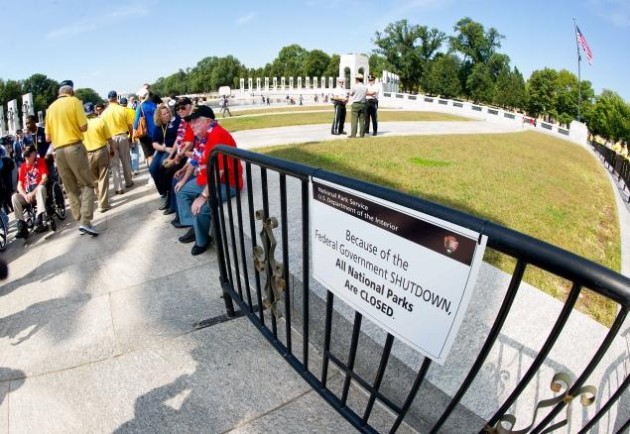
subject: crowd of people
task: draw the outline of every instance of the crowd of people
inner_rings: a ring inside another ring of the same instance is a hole
[[[163,200],[159,209],[165,214],[175,214],[172,225],[188,231],[177,238],[183,243],[194,243],[191,253],[197,255],[207,250],[211,242],[211,222],[206,164],[211,150],[219,144],[237,147],[234,138],[216,121],[213,109],[187,97],[178,98],[173,95],[167,104],[145,84],[137,93],[137,97],[120,98],[116,91],[109,91],[107,104],[84,103],[74,96],[74,82],[67,80],[60,84],[58,99],[48,107],[44,126],[38,125],[36,116],[29,116],[24,130],[18,130],[13,140],[4,139],[0,147],[0,213],[5,220],[12,212],[17,222],[17,239],[30,236],[24,218],[24,208],[36,204],[35,233],[48,231],[45,203],[51,181],[60,181],[66,193],[70,211],[79,224],[78,229],[84,235],[99,236],[99,230],[92,225],[95,204],[101,214],[110,210],[110,179],[113,186],[113,194],[120,195],[134,186],[133,176],[139,173],[140,147],[157,192]],[[331,134],[343,135],[347,103],[351,108],[351,138],[362,137],[372,128],[373,136],[378,132],[377,111],[381,88],[372,75],[368,76],[368,85],[363,84],[363,75],[358,74],[351,89],[345,89],[343,78],[339,78],[330,98],[335,109]],[[229,158],[227,167],[223,167],[223,160],[219,159],[221,199],[227,200],[243,187],[241,164]],[[221,105],[222,115],[229,113],[227,97],[223,97]]]
[[[347,133],[343,130],[346,116],[346,105],[350,103],[351,111],[351,132],[349,138],[357,138],[357,132],[362,139],[370,130],[370,123],[372,126],[372,135],[376,137],[378,128],[377,114],[378,106],[378,100],[382,91],[380,83],[376,82],[375,77],[371,75],[368,76],[368,85],[364,85],[364,76],[360,73],[355,76],[355,83],[349,91],[345,88],[345,82],[343,78],[338,78],[336,86],[333,90],[331,98],[334,108],[334,113],[331,134],[336,135],[342,135]]]
[[[37,204],[36,232],[46,232],[46,187],[51,179],[58,179],[66,193],[70,211],[77,222],[80,233],[96,237],[100,232],[92,223],[95,205],[102,214],[110,209],[110,177],[115,194],[124,194],[126,190],[134,186],[133,176],[138,173],[138,157],[134,157],[141,147],[152,179],[158,194],[163,198],[160,208],[165,214],[176,214],[172,224],[175,228],[188,230],[178,240],[183,243],[194,243],[191,251],[192,255],[199,255],[208,249],[212,241],[207,167],[206,163],[213,148],[219,144],[237,147],[236,143],[228,131],[218,124],[212,109],[205,105],[196,105],[188,98],[173,98],[171,104],[164,103],[146,84],[137,92],[138,100],[120,98],[115,90],[109,92],[107,106],[82,101],[74,96],[74,83],[68,79],[60,84],[58,98],[48,107],[44,127],[38,126],[36,117],[30,116],[25,131],[18,131],[15,140],[0,145],[0,171],[1,205],[6,215],[13,213],[17,223],[17,239],[29,236],[23,213],[24,207]],[[241,165],[236,159],[218,160],[220,198],[225,201],[234,196],[243,186]],[[12,179],[15,166],[19,168],[17,180]]]

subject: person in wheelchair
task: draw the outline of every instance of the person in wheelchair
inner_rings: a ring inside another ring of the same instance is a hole
[[[46,210],[46,197],[47,193],[46,186],[48,178],[48,170],[47,165],[44,159],[38,157],[37,149],[31,146],[26,149],[24,153],[25,163],[21,165],[18,176],[17,191],[12,197],[12,202],[18,225],[18,229],[16,238],[27,238],[28,234],[28,227],[24,219],[24,207],[29,205],[36,204],[37,208],[36,225],[35,232],[40,233],[47,230],[45,223],[44,214]]]

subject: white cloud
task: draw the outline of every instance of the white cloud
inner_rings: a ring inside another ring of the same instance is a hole
[[[97,29],[98,27],[96,24],[85,21],[81,21],[72,24],[55,29],[49,32],[46,36],[47,39],[65,39],[69,37],[74,36],[92,31]]]
[[[238,25],[242,25],[247,23],[251,21],[255,18],[257,14],[255,13],[251,13],[249,14],[238,18],[237,23]]]
[[[50,40],[60,40],[86,33],[93,32],[111,25],[112,19],[122,20],[128,18],[147,15],[148,11],[147,6],[137,5],[117,8],[98,18],[92,18],[88,20],[84,19],[52,30],[47,33],[46,38]]]

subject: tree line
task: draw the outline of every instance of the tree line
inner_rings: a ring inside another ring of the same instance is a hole
[[[22,115],[22,95],[29,93],[33,93],[33,98],[34,112],[43,111],[58,97],[59,82],[40,73],[37,73],[23,80],[6,80],[0,79],[0,103],[3,107],[10,101],[16,99],[18,102],[18,108],[20,119]],[[90,88],[80,88],[75,90],[75,95],[83,101],[88,102],[99,103],[104,102],[103,98],[95,91]]]
[[[483,24],[466,17],[455,23],[451,36],[438,29],[399,20],[386,26],[383,31],[375,32],[373,42],[375,47],[369,57],[370,71],[378,77],[384,69],[398,74],[403,92],[421,92],[446,98],[463,99],[525,113],[532,117],[567,125],[578,116],[587,123],[592,132],[612,141],[623,139],[630,142],[630,107],[617,92],[608,89],[596,96],[590,81],[584,80],[579,83],[575,74],[565,69],[559,70],[545,68],[533,71],[527,81],[516,66],[512,66],[508,55],[500,52],[501,44],[505,37],[495,28],[485,28]],[[230,55],[224,57],[210,56],[199,61],[195,66],[158,79],[151,88],[160,95],[178,95],[213,91],[224,85],[238,87],[240,78],[257,77],[336,77],[339,73],[340,54],[330,55],[319,49],[308,50],[295,43],[282,48],[274,60],[259,68],[248,68],[235,57]],[[3,104],[28,92],[34,93],[35,111],[45,109],[56,97],[58,83],[42,74],[35,74],[24,81],[0,80],[0,100]],[[77,94],[84,101],[101,102],[102,98],[91,89],[78,89]],[[578,93],[582,94],[578,108]]]

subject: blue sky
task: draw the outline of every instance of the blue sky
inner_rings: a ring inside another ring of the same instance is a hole
[[[468,16],[488,27],[494,27],[505,36],[500,51],[508,55],[526,78],[535,70],[546,66],[558,69],[565,68],[577,74],[576,47],[573,24],[576,19],[594,54],[594,65],[589,67],[583,56],[582,78],[591,81],[597,93],[606,88],[614,90],[630,102],[630,89],[627,78],[630,73],[630,59],[627,46],[630,41],[630,0],[530,0],[526,2],[503,0],[345,0],[228,1],[192,0],[130,0],[122,1],[34,0],[28,1],[0,0],[4,39],[1,52],[0,79],[23,79],[35,73],[42,73],[56,80],[73,79],[77,87],[91,87],[104,96],[108,90],[135,91],[145,82],[152,82],[181,68],[192,67],[203,57],[233,55],[248,67],[259,67],[274,59],[283,46],[296,43],[309,50],[320,48],[329,54],[369,53],[375,48],[372,41],[377,30],[383,30],[388,23],[405,18],[411,23],[436,27],[450,35],[454,25],[460,18]]]

